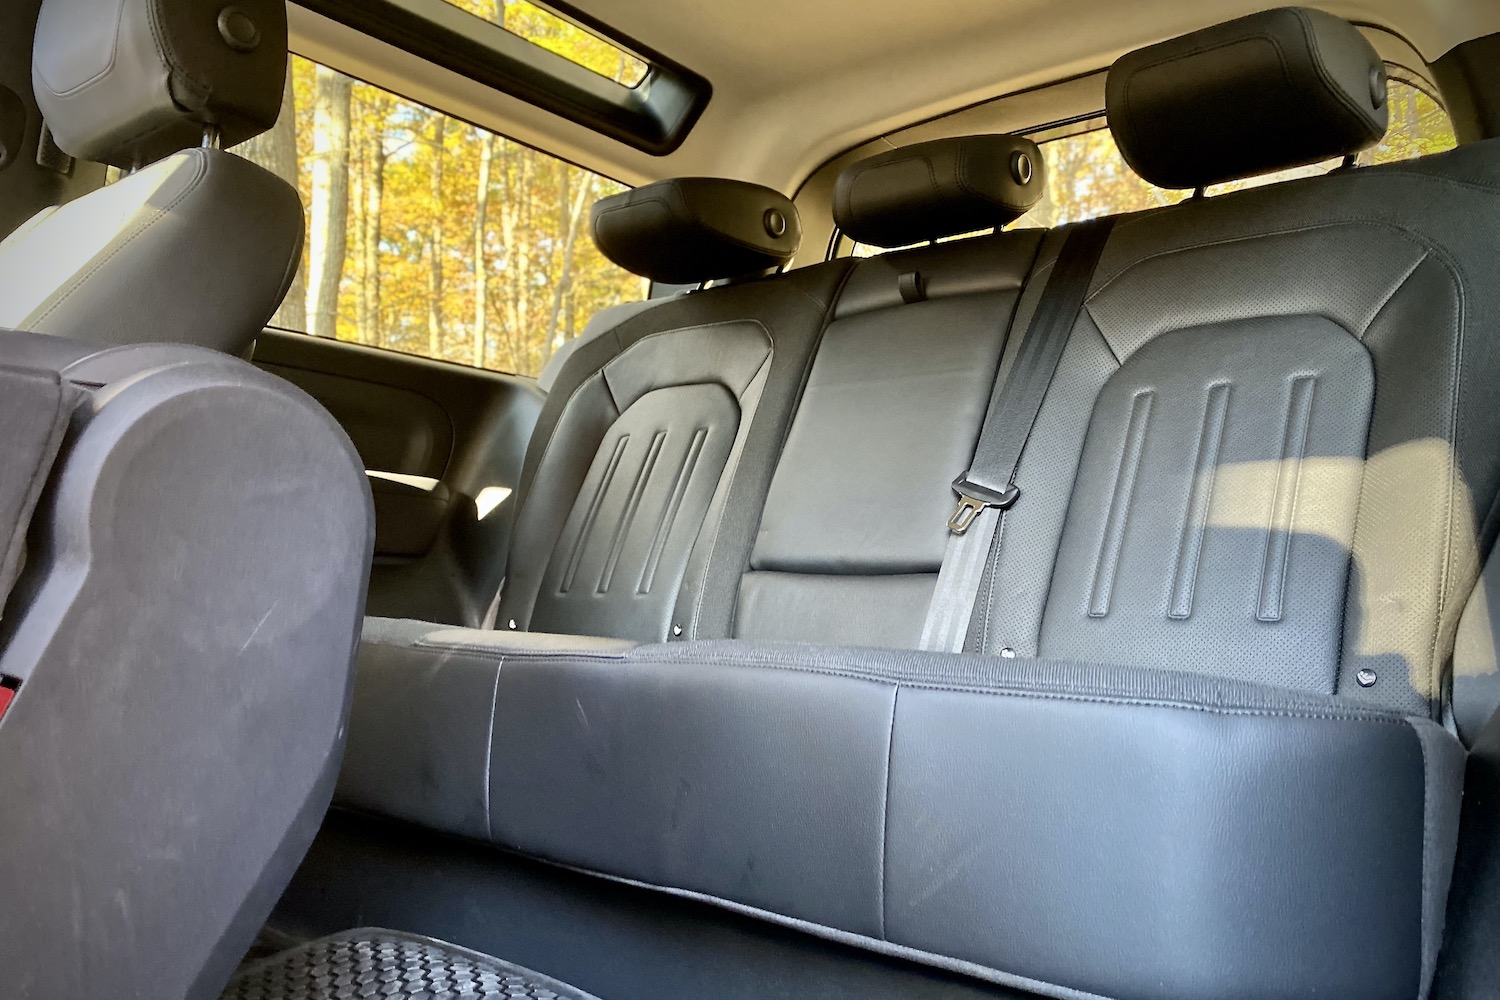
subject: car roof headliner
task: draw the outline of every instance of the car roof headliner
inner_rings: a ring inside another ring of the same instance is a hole
[[[576,7],[709,78],[714,90],[709,106],[682,146],[668,157],[651,157],[298,8],[291,10],[295,51],[632,184],[668,176],[714,175],[757,181],[790,193],[818,166],[843,151],[899,128],[989,99],[1101,69],[1128,50],[1272,5],[1252,0],[929,0],[760,0],[752,3],[719,3],[696,0],[573,0]],[[1336,0],[1316,5],[1355,22],[1382,27],[1402,36],[1428,63],[1464,40],[1500,30],[1500,5],[1491,0]]]

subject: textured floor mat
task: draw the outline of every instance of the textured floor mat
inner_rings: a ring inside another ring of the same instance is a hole
[[[593,996],[539,974],[472,951],[424,937],[383,930],[362,929],[324,938],[246,966],[234,977],[221,1000],[501,1000],[596,1000]]]

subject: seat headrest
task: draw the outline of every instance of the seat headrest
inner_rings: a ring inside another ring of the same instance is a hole
[[[284,0],[43,0],[34,46],[33,84],[40,109],[59,147],[71,155],[130,169],[202,143],[206,131],[217,129],[225,148],[259,134],[274,125],[280,109],[288,55],[287,13]]]
[[[599,200],[592,208],[591,229],[595,242],[608,259],[632,273],[663,283],[690,284],[747,276],[784,265],[798,252],[801,236],[800,217],[793,203],[778,192],[756,184],[728,179],[699,177],[663,180]]]
[[[1037,145],[1026,138],[994,134],[940,139],[904,147],[852,164],[837,178],[833,214],[841,233],[858,242],[882,248],[897,247],[990,228],[1000,228],[1024,216],[1041,198],[1046,189],[1045,166]]]
[[[1163,188],[1195,188],[1357,153],[1384,136],[1388,119],[1385,66],[1369,42],[1348,22],[1321,11],[1282,7],[1227,22],[1126,54],[1109,69],[1106,102],[1108,122],[1124,159],[1144,180]]]

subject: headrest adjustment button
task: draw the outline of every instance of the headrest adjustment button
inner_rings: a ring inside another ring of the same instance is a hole
[[[1013,154],[1011,161],[1011,169],[1012,175],[1016,182],[1024,186],[1030,183],[1034,176],[1034,165],[1031,158],[1026,152],[1018,151]]]
[[[769,235],[775,238],[780,238],[787,233],[787,221],[782,212],[777,209],[773,208],[766,211],[763,218],[764,228]]]
[[[221,37],[228,46],[235,51],[243,53],[251,53],[259,47],[261,40],[261,32],[253,19],[243,10],[236,6],[229,6],[220,11],[217,22],[218,29]]]
[[[1379,65],[1371,68],[1370,79],[1370,95],[1373,107],[1378,109],[1386,104],[1387,96],[1387,75],[1383,65]]]

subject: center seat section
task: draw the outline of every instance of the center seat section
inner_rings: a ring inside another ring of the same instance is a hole
[[[1057,312],[1064,261],[1081,230],[1003,234],[897,253],[857,264],[840,295],[769,485],[722,640],[700,627],[668,643],[444,630],[415,623],[373,623],[362,660],[395,664],[358,696],[341,801],[570,868],[709,902],[843,943],[1047,996],[1155,1000],[1265,1000],[1300,997],[1423,998],[1432,982],[1454,849],[1466,749],[1447,726],[1454,636],[1500,522],[1500,411],[1492,403],[1500,365],[1500,145],[1488,141],[1420,160],[1250,189],[1114,220],[1075,310],[1013,475],[1019,498],[995,517],[962,653],[916,650],[953,548],[944,526],[985,425],[989,384],[1010,385]],[[1148,182],[1193,188],[1353,154],[1381,138],[1386,124],[1383,64],[1355,28],[1322,12],[1291,8],[1264,12],[1126,55],[1109,71],[1107,116],[1123,155]],[[1005,175],[941,147],[912,147],[850,169],[835,201],[841,229],[875,244],[981,229]],[[946,302],[944,273],[983,277],[990,341]],[[948,370],[941,351],[949,337],[975,352],[967,368]],[[941,322],[911,326],[911,348],[883,327],[925,314]],[[446,705],[414,690],[453,677]],[[1005,296],[996,271],[1030,270]],[[950,229],[953,192],[973,222]],[[890,305],[862,311],[866,286]]]

